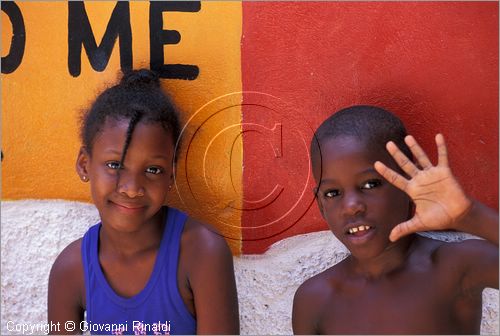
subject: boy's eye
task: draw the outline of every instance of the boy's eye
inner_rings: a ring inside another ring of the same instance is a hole
[[[123,168],[122,167],[120,163],[116,161],[110,161],[112,162],[107,162],[106,165],[108,168],[115,170]]]
[[[329,190],[324,193],[324,196],[327,198],[332,198],[340,195],[340,191],[336,189],[334,190]]]
[[[364,189],[370,189],[375,188],[381,185],[382,182],[379,180],[369,180],[364,183],[361,188]]]
[[[148,167],[146,170],[147,173],[154,174],[156,175],[161,173],[164,171],[161,168],[157,167]]]

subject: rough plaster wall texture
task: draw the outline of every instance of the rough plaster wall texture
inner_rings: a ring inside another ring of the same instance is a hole
[[[25,201],[2,202],[1,209],[1,335],[10,334],[6,327],[8,320],[17,323],[46,323],[47,291],[48,277],[52,264],[59,253],[69,243],[83,236],[88,227],[99,220],[96,208],[90,204],[66,201],[47,201],[27,200]]]
[[[297,288],[302,282],[328,268],[340,261],[348,255],[348,250],[328,230],[295,236],[276,243],[264,254],[235,257],[235,270],[239,297],[241,334],[292,334],[291,320],[293,297]],[[499,335],[499,290],[487,288],[483,293],[483,316],[481,326],[481,334]],[[457,241],[473,237],[464,233],[433,233],[424,233],[423,235],[445,241]]]
[[[1,202],[1,334],[14,334],[7,330],[7,321],[18,323],[42,323],[46,321],[47,285],[50,268],[58,253],[70,242],[82,236],[89,226],[98,221],[98,214],[95,208],[90,204],[66,201],[49,201],[26,200]],[[298,286],[305,280],[347,257],[347,250],[333,236],[328,230],[289,238],[273,245],[265,254],[239,257],[234,258],[240,308],[241,334],[291,334],[291,313],[293,296]],[[483,295],[483,319],[480,334],[498,335],[499,327],[499,297],[498,290],[487,289]],[[443,240],[453,241],[468,238],[467,234],[432,233],[432,237]]]

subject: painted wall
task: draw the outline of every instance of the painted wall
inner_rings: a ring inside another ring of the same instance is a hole
[[[79,118],[82,111],[89,107],[96,95],[109,85],[116,83],[120,68],[127,68],[127,61],[135,68],[152,67],[162,72],[162,86],[172,95],[182,114],[185,144],[190,144],[190,151],[183,150],[179,159],[179,177],[188,176],[191,185],[203,185],[205,181],[200,173],[200,164],[207,163],[206,173],[217,188],[194,188],[196,199],[190,194],[186,179],[176,179],[180,192],[171,194],[168,203],[185,210],[190,209],[191,214],[215,225],[223,232],[235,254],[241,250],[239,212],[224,211],[224,225],[216,224],[219,213],[212,205],[229,196],[237,208],[241,192],[242,144],[235,147],[232,153],[234,180],[227,173],[228,160],[226,152],[239,132],[236,128],[217,137],[204,161],[205,143],[215,138],[222,128],[240,124],[241,112],[236,105],[231,115],[212,115],[209,102],[234,91],[228,101],[241,102],[240,42],[241,36],[241,3],[219,3],[215,2],[163,3],[133,2],[129,4],[111,2],[63,3],[20,2],[15,4],[2,2],[2,62],[18,49],[12,50],[13,27],[22,26],[9,8],[16,6],[22,17],[25,34],[24,52],[20,64],[9,74],[2,66],[2,150],[4,157],[2,163],[2,199],[65,199],[91,202],[88,186],[80,182],[74,168],[76,157],[80,144],[78,136]],[[197,199],[203,199],[206,205],[198,213]],[[149,35],[164,36],[164,41],[154,42]],[[202,126],[203,132],[193,133]],[[185,66],[194,71],[186,73]]]
[[[2,216],[2,320],[20,315],[25,321],[44,320],[47,273],[53,260],[66,244],[80,236],[97,218],[93,206],[76,202],[91,202],[88,186],[80,182],[73,168],[79,147],[78,130],[79,115],[104,88],[116,81],[121,68],[150,67],[161,71],[163,88],[170,93],[181,111],[184,130],[175,189],[165,202],[217,227],[231,246],[235,259],[244,333],[290,333],[289,316],[291,296],[300,282],[342,257],[342,251],[318,248],[331,243],[332,235],[320,232],[305,236],[301,234],[327,230],[312,199],[312,181],[308,157],[308,144],[315,128],[331,113],[351,104],[377,104],[398,114],[429,153],[435,154],[433,135],[443,131],[448,141],[452,168],[467,192],[490,206],[498,209],[498,2],[194,2],[187,3],[107,2],[5,2],[1,3],[2,35]],[[486,333],[498,334],[498,305],[485,303],[486,319]],[[279,246],[262,253],[277,241]],[[297,259],[304,265],[297,269]]]
[[[2,9],[2,193],[2,199],[64,199],[90,202],[88,186],[79,181],[74,171],[74,163],[79,146],[78,117],[100,91],[115,81],[121,68],[151,67],[161,71],[163,87],[170,93],[181,110],[185,129],[176,185],[167,202],[216,227],[224,234],[235,254],[262,253],[274,242],[298,234],[326,229],[313,200],[307,147],[314,130],[330,113],[351,104],[376,104],[387,108],[399,115],[429,153],[434,154],[433,135],[443,131],[449,144],[452,168],[468,193],[491,206],[498,208],[498,3],[492,2],[355,2],[250,2],[130,3],[100,2],[78,3],[2,2]]]
[[[13,330],[16,324],[26,323],[32,325],[46,322],[47,282],[51,265],[60,251],[70,242],[82,235],[98,218],[97,212],[92,205],[80,202],[40,200],[3,201],[0,209],[2,213],[2,229],[1,234],[2,248],[1,327],[0,331],[1,335],[22,334]],[[235,256],[234,261],[240,312],[240,330],[242,335],[288,335],[292,333],[291,324],[291,315],[293,296],[297,288],[302,282],[344,258],[348,254],[345,248],[328,230],[300,235],[282,240],[274,245],[264,254]],[[487,289],[483,293],[483,308],[481,328],[481,335],[499,335],[499,290]],[[452,241],[471,237],[463,234],[439,233],[432,236],[437,239]]]
[[[243,7],[242,72],[244,100],[253,103],[243,106],[243,123],[259,123],[268,129],[281,124],[281,134],[270,139],[281,139],[281,154],[275,157],[268,142],[250,132],[244,140],[243,190],[246,199],[260,199],[271,193],[275,186],[281,186],[283,191],[273,203],[258,210],[244,212],[241,226],[260,229],[243,231],[243,252],[262,252],[272,243],[295,234],[327,229],[316,206],[308,207],[312,200],[312,189],[307,150],[311,133],[333,112],[353,104],[373,104],[387,108],[397,114],[430,155],[436,157],[434,135],[441,131],[446,137],[452,169],[467,192],[492,207],[498,208],[498,3],[456,2],[316,2],[244,2]],[[280,99],[262,99],[253,92],[265,93]],[[280,221],[285,210],[291,213]]]

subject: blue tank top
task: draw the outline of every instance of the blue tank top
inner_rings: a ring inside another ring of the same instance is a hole
[[[177,272],[181,237],[187,216],[178,210],[172,208],[168,208],[166,224],[161,242],[152,273],[145,287],[136,295],[130,298],[125,298],[117,295],[108,283],[101,268],[98,257],[98,245],[101,222],[93,226],[85,233],[82,242],[82,257],[85,280],[86,302],[86,320],[81,323],[80,328],[93,334],[145,335],[184,334],[196,334],[196,321],[187,309],[180,295],[177,284]]]

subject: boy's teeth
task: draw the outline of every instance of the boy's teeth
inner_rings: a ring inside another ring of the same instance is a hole
[[[359,231],[363,231],[371,229],[369,228],[371,227],[364,225],[362,225],[357,227],[351,228],[347,231],[351,234],[355,233]]]

